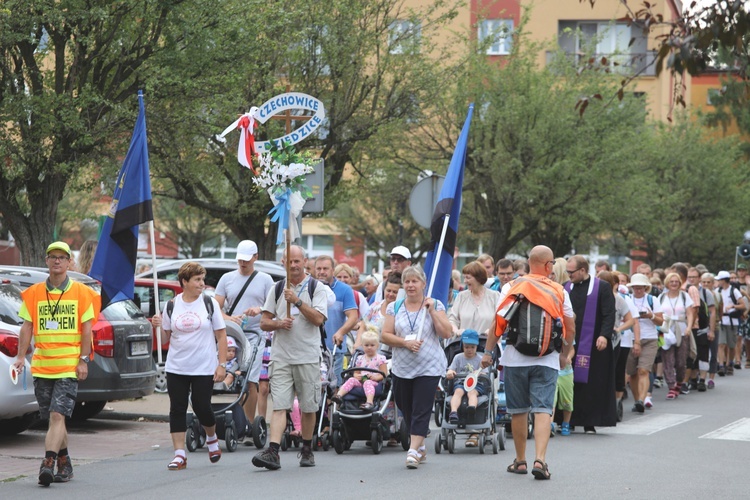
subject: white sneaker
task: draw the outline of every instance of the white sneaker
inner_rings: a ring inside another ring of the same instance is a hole
[[[651,397],[647,396],[644,401],[644,406],[648,409],[650,409],[654,406],[652,401]]]
[[[409,469],[417,469],[420,463],[421,456],[416,450],[410,449],[408,452],[406,460],[406,467]]]

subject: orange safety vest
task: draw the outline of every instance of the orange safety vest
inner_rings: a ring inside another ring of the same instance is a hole
[[[511,287],[502,303],[497,307],[495,336],[501,337],[509,325],[503,316],[505,308],[513,302],[517,295],[522,295],[532,303],[542,308],[554,318],[562,318],[564,314],[563,310],[565,297],[564,288],[558,283],[544,276],[538,275],[528,275],[517,278],[511,283]],[[567,337],[567,330],[563,321],[563,335]]]
[[[55,379],[60,378],[76,378],[75,369],[79,362],[81,351],[81,320],[86,311],[93,307],[93,322],[97,319],[100,308],[100,297],[92,288],[80,283],[71,281],[69,286],[63,293],[47,291],[45,282],[34,284],[20,294],[32,319],[35,347],[32,358],[31,371],[34,377]]]

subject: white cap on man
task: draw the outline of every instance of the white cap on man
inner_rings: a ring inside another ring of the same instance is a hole
[[[731,278],[731,276],[729,272],[725,271],[721,271],[716,275],[715,279],[718,280],[724,280],[722,279],[730,280]]]
[[[407,260],[411,260],[412,259],[412,255],[409,249],[404,246],[395,246],[390,253],[390,255],[397,255],[403,257]]]
[[[246,261],[252,260],[253,256],[255,256],[258,252],[258,248],[255,242],[248,240],[243,240],[238,244],[236,252],[236,259]]]

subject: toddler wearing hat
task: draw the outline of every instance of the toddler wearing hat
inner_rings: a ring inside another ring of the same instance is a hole
[[[477,384],[476,390],[467,392],[463,385],[463,379],[480,368],[481,361],[481,357],[477,356],[477,350],[479,342],[479,335],[476,330],[466,329],[461,335],[461,340],[463,348],[463,352],[456,355],[448,369],[445,377],[450,380],[460,376],[462,381],[457,381],[454,385],[453,395],[451,399],[450,406],[449,422],[454,425],[458,423],[458,409],[461,403],[463,396],[467,393],[469,418],[472,419],[476,409],[478,396],[486,394],[486,388],[481,384]]]
[[[228,335],[227,337],[226,376],[223,381],[216,384],[215,389],[220,390],[227,390],[231,388],[236,378],[240,373],[238,360],[236,359],[237,351],[237,345],[235,339]]]

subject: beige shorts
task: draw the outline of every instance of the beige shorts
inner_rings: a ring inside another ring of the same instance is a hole
[[[294,398],[296,393],[301,413],[315,413],[319,408],[321,393],[321,374],[320,363],[298,364],[289,364],[271,360],[269,364],[269,374],[270,394],[272,398],[274,410],[292,410]]]
[[[726,345],[730,349],[735,348],[738,334],[738,326],[732,325],[725,325],[721,324],[719,332],[718,343],[720,345]]]
[[[632,347],[626,363],[626,373],[631,376],[636,375],[638,368],[651,373],[659,348],[658,343],[658,339],[641,339],[641,351],[638,357],[634,357]]]

